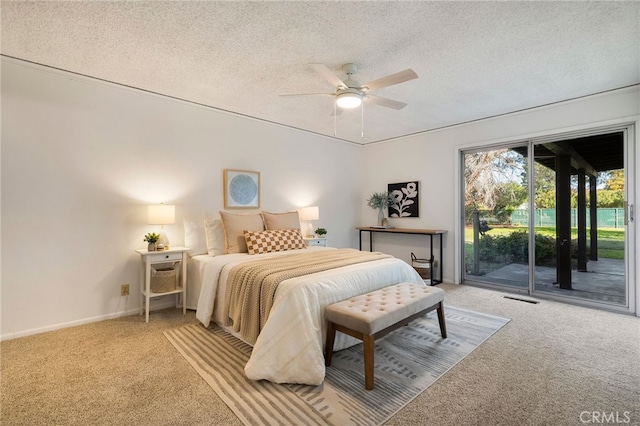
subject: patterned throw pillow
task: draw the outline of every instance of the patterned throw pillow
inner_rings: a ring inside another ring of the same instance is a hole
[[[282,251],[296,249],[305,249],[306,247],[299,229],[283,229],[279,230],[251,231],[244,231],[244,234],[249,254],[258,254],[278,251]]]

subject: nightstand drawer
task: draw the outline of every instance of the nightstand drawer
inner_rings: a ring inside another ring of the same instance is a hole
[[[326,247],[326,238],[304,238],[304,241],[307,246],[319,246]]]
[[[183,256],[184,255],[180,252],[170,253],[166,253],[158,252],[154,254],[150,254],[149,257],[152,262],[165,261],[177,261],[182,260]]]

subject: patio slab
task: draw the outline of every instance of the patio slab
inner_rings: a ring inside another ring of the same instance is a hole
[[[537,291],[546,292],[572,297],[605,302],[623,306],[627,306],[624,260],[608,259],[601,259],[597,261],[589,261],[587,266],[588,272],[579,272],[572,268],[572,290],[560,289],[556,283],[556,269],[552,267],[535,266],[535,287]],[[520,264],[509,264],[483,276],[482,281],[486,280],[500,284],[521,288],[528,288],[528,266]]]

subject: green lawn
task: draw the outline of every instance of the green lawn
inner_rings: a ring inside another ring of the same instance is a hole
[[[598,231],[598,256],[603,258],[618,259],[624,259],[624,230],[620,229],[606,228],[600,228]],[[495,227],[486,234],[495,236],[502,235],[508,235],[514,232],[527,232],[527,227]],[[534,232],[555,238],[555,227],[536,227]],[[465,240],[468,244],[473,242],[473,230],[469,227],[465,227]],[[577,228],[572,228],[571,234],[573,239],[577,239]],[[587,230],[587,238],[589,235],[589,230]]]

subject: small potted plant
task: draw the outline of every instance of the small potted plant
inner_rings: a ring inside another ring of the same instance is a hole
[[[378,226],[383,226],[384,216],[384,209],[390,205],[394,204],[394,200],[390,192],[380,192],[372,194],[367,201],[368,206],[374,209],[378,209]]]
[[[156,244],[160,237],[160,235],[156,233],[147,233],[144,238],[143,240],[144,242],[148,242],[148,251],[156,251]]]
[[[320,238],[325,238],[326,233],[327,235],[327,230],[324,228],[318,228],[315,230],[315,234]]]

